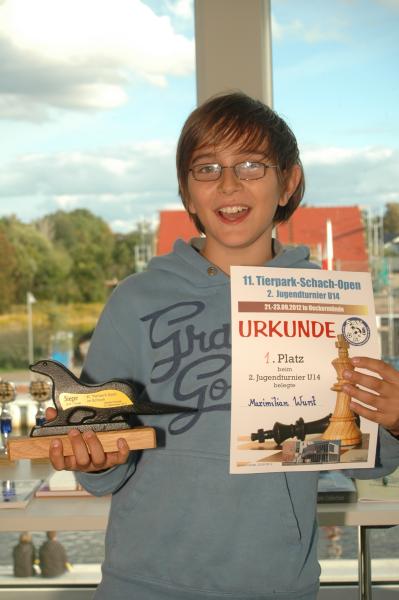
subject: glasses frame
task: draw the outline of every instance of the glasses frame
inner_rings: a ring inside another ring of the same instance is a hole
[[[263,178],[266,174],[268,168],[278,168],[278,165],[273,165],[265,163],[261,161],[243,161],[231,166],[225,166],[218,163],[213,163],[211,162],[198,164],[188,170],[191,172],[193,177],[196,181],[203,182],[218,181],[221,177],[222,173],[224,169],[233,169],[236,177],[241,181],[255,181]],[[258,177],[250,178],[240,177],[238,169],[241,166],[247,164],[263,165],[263,174]],[[218,176],[214,178],[208,179],[198,179],[194,173],[194,169],[210,165],[220,167],[220,169],[218,172]]]

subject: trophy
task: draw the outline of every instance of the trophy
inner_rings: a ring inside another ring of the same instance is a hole
[[[343,389],[343,385],[349,382],[342,376],[345,369],[353,370],[353,366],[350,360],[348,351],[349,345],[342,334],[339,334],[335,344],[338,350],[338,358],[333,359],[332,363],[338,375],[337,382],[333,385],[331,389],[337,392],[336,404],[329,425],[322,435],[322,440],[339,440],[342,447],[351,447],[359,445],[362,440],[362,434],[357,422],[356,416],[351,410],[349,406],[350,402],[350,397]]]
[[[46,420],[45,413],[45,404],[51,399],[52,395],[52,388],[50,382],[46,380],[35,380],[30,383],[29,390],[30,395],[37,405],[37,411],[35,417],[35,426],[43,426]]]
[[[11,460],[25,458],[43,458],[49,456],[50,444],[54,436],[62,440],[64,456],[73,455],[73,450],[67,433],[73,429],[81,431],[90,430],[95,431],[106,452],[117,451],[117,439],[125,438],[130,450],[136,450],[156,447],[155,428],[135,425],[137,415],[157,415],[197,411],[196,409],[180,406],[152,402],[142,394],[138,397],[135,390],[130,382],[115,379],[99,384],[88,384],[81,381],[61,363],[48,359],[39,361],[29,367],[31,371],[47,376],[52,382],[51,394],[57,413],[54,419],[36,424],[27,438],[14,438],[8,442],[8,452]]]
[[[0,454],[4,456],[8,456],[8,440],[12,430],[12,416],[9,407],[10,403],[14,400],[16,396],[15,385],[11,382],[0,380],[0,401],[1,405],[0,422],[1,441]]]

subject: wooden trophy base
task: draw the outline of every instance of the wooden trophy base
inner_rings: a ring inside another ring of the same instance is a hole
[[[50,443],[55,439],[60,439],[63,444],[63,452],[64,456],[68,456],[73,455],[72,447],[68,435],[12,438],[8,440],[8,456],[10,461],[25,459],[49,458]],[[103,446],[105,452],[110,452],[117,451],[117,440],[121,438],[125,439],[128,445],[130,450],[136,450],[156,448],[156,442],[155,429],[151,427],[136,427],[131,429],[117,430],[101,432],[96,432],[99,439]]]

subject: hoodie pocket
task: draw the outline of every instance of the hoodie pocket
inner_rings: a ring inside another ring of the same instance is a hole
[[[292,589],[292,578],[300,561],[300,531],[284,474],[252,475],[229,475],[227,460],[209,456],[205,457],[192,454],[179,454],[164,449],[145,453],[134,476],[114,495],[107,537],[106,566],[126,577],[145,579],[197,590],[224,593],[263,594],[274,590],[283,591]]]

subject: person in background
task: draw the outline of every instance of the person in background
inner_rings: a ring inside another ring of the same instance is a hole
[[[22,532],[20,535],[18,544],[13,548],[13,569],[15,577],[30,577],[36,575],[36,572],[34,568],[36,557],[36,550],[32,541],[32,535],[28,532]]]
[[[56,538],[56,531],[47,531],[47,540],[40,546],[39,553],[39,561],[41,573],[41,577],[50,578],[59,576],[66,572],[70,567],[65,550],[61,543]]]

